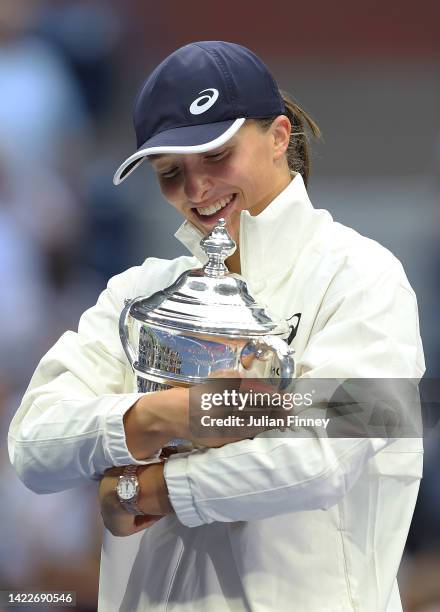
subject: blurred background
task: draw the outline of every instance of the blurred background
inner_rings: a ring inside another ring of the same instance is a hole
[[[119,188],[112,187],[112,176],[118,164],[136,149],[130,114],[137,89],[154,66],[174,49],[193,40],[222,39],[245,44],[264,58],[283,89],[288,91],[318,121],[325,140],[314,147],[314,164],[309,193],[316,208],[326,208],[339,221],[384,244],[401,259],[418,297],[428,377],[440,376],[440,327],[436,325],[439,309],[440,277],[440,35],[440,4],[434,0],[375,0],[298,3],[280,0],[224,1],[220,3],[162,0],[156,3],[131,0],[0,0],[0,407],[1,411],[0,482],[0,589],[77,590],[77,609],[86,612],[96,610],[101,525],[94,486],[41,497],[24,489],[9,465],[5,442],[8,425],[40,357],[66,329],[76,329],[80,314],[94,303],[109,277],[150,256],[173,258],[184,250],[172,236],[180,221],[176,212],[160,198],[152,173],[144,166]],[[399,576],[405,612],[431,612],[440,611],[440,479],[436,470],[440,460],[438,439],[426,440],[425,476]]]

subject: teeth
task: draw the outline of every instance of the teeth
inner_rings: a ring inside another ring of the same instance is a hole
[[[233,196],[234,195],[230,195],[225,197],[218,200],[213,204],[209,206],[202,208],[198,208],[197,212],[201,215],[211,215],[223,208],[232,200]]]

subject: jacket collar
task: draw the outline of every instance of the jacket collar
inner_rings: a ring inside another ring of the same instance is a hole
[[[241,211],[240,224],[240,251],[241,273],[256,292],[263,279],[278,280],[292,269],[301,250],[316,229],[317,217],[331,218],[327,211],[315,210],[309,199],[301,174],[296,174],[287,187],[257,216],[251,216],[247,210]],[[175,235],[202,264],[206,263],[206,257],[199,244],[203,235],[190,221],[185,221]]]

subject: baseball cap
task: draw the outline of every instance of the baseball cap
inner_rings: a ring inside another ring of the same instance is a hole
[[[189,44],[176,50],[159,64],[143,84],[136,98],[133,117],[138,149],[124,161],[115,173],[113,181],[115,185],[119,184],[140,165],[147,156],[155,154],[176,153],[181,154],[206,152],[221,146],[235,134],[247,119],[265,118],[285,113],[285,106],[275,81],[268,69],[258,56],[245,47],[234,43],[219,41],[202,41]]]

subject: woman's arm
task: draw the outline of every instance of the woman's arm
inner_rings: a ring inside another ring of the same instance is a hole
[[[337,438],[267,437],[263,435],[251,440],[245,440],[219,448],[193,452],[184,456],[171,456],[164,466],[164,475],[170,499],[179,520],[188,527],[216,521],[257,520],[285,512],[327,508],[336,503],[346,494],[363,472],[369,460],[394,440],[386,438]],[[363,277],[339,279],[334,291],[328,291],[308,344],[297,364],[299,377],[311,378],[397,378],[418,379],[423,375],[424,367],[415,295],[396,269],[384,270],[373,279],[366,281]],[[411,446],[412,457],[420,466],[421,442],[408,439],[399,441]],[[396,404],[406,411],[406,396],[400,397],[397,389]]]
[[[133,392],[134,378],[123,351],[118,332],[118,322],[125,298],[133,295],[140,272],[145,276],[145,269],[133,268],[112,279],[94,307],[85,312],[80,321],[78,332],[66,332],[43,358],[37,368],[10,427],[8,442],[11,461],[22,481],[31,489],[39,493],[54,492],[74,487],[92,479],[99,479],[110,467],[136,463],[143,464],[150,455],[178,433],[183,433],[179,427],[185,421],[179,410],[185,408],[185,402],[175,403],[172,392],[165,391],[150,396]],[[163,418],[166,412],[170,418]]]

